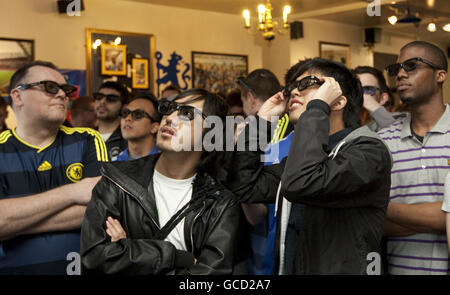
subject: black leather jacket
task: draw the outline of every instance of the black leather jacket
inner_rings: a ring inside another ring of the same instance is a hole
[[[156,237],[160,233],[153,186],[153,172],[158,155],[153,155],[130,162],[105,163],[101,170],[103,177],[93,190],[92,198],[88,205],[82,226],[81,241],[81,253],[83,273],[89,273],[93,270],[104,273],[147,274],[231,274],[235,261],[238,238],[238,228],[242,217],[240,208],[233,195],[204,172],[198,172],[193,184],[193,191],[191,204],[185,217],[184,232],[187,251],[178,250],[170,243]],[[118,219],[126,232],[127,238],[113,243],[105,230],[105,221],[108,216]],[[194,264],[194,257],[198,262]]]

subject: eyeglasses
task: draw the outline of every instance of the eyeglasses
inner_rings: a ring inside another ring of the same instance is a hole
[[[99,92],[95,92],[97,93],[93,93],[93,97],[95,101],[99,101],[106,97],[106,101],[109,103],[113,103],[118,101],[121,100],[121,97],[116,95],[110,94],[107,95]]]
[[[169,115],[175,111],[178,111],[178,117],[182,120],[186,121],[190,121],[194,119],[195,117],[195,113],[201,115],[205,120],[207,117],[203,112],[196,108],[192,106],[184,105],[179,105],[173,101],[167,100],[168,99],[164,99],[159,102],[158,108],[158,112],[163,115]]]
[[[407,60],[402,63],[391,64],[385,68],[389,76],[397,76],[402,67],[406,72],[414,71],[417,67],[419,61],[426,64],[432,68],[435,69],[442,69],[441,67],[433,63],[423,59],[419,57],[415,57]]]
[[[374,96],[377,90],[379,90],[381,89],[375,86],[373,86],[367,85],[369,86],[365,86],[361,87],[363,88],[363,93],[366,94],[373,96]]]
[[[153,121],[157,121],[149,114],[145,111],[141,109],[137,109],[132,111],[127,108],[123,108],[120,114],[123,120],[124,119],[128,117],[131,113],[131,116],[132,120],[139,120],[145,117],[146,117],[152,120]]]
[[[36,86],[43,84],[44,85],[44,89],[47,93],[52,94],[56,94],[58,93],[60,89],[64,92],[67,97],[72,98],[76,96],[77,92],[77,87],[67,84],[59,84],[53,81],[45,80],[46,81],[42,81],[26,84],[22,84],[16,87],[16,89],[25,90],[30,88]]]
[[[284,97],[289,98],[291,93],[294,89],[298,89],[298,91],[302,91],[314,85],[322,85],[324,82],[320,80],[320,79],[313,75],[312,75],[304,77],[300,80],[294,82],[284,88],[283,93]]]

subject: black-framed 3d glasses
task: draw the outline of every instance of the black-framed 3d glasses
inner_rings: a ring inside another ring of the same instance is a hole
[[[67,97],[72,98],[77,94],[77,87],[74,86],[69,84],[59,84],[53,81],[47,80],[43,80],[45,81],[33,82],[35,83],[22,84],[16,87],[16,89],[25,90],[35,86],[42,85],[40,84],[44,85],[44,89],[46,93],[52,94],[56,94],[58,93],[60,89],[64,92]]]
[[[314,85],[322,85],[324,82],[320,80],[320,79],[313,75],[312,75],[302,78],[301,80],[295,81],[289,85],[284,88],[283,93],[284,97],[289,98],[291,93],[294,89],[298,89],[298,91],[302,91]]]
[[[375,86],[368,85],[366,86],[361,87],[363,88],[363,93],[366,94],[373,96],[375,95],[377,90],[380,90],[381,92],[381,89]]]
[[[93,96],[94,100],[99,101],[106,97],[106,101],[110,103],[113,103],[121,100],[121,97],[117,95],[109,94],[105,94],[98,92],[94,93],[93,92]]]
[[[385,68],[389,76],[397,76],[399,72],[402,68],[407,72],[414,71],[417,67],[419,62],[421,62],[428,65],[429,66],[434,69],[441,69],[443,68],[431,62],[426,60],[419,57],[415,57],[407,60],[402,63],[391,64]]]
[[[159,102],[158,108],[158,112],[162,115],[169,115],[173,113],[174,111],[178,111],[178,117],[182,120],[186,121],[190,121],[194,119],[195,117],[195,113],[201,115],[205,120],[207,117],[203,112],[196,108],[192,106],[184,105],[180,105],[173,101],[167,100],[168,99],[164,99]]]
[[[153,121],[155,122],[159,122],[157,120],[153,118],[150,114],[145,111],[141,109],[132,110],[132,111],[127,108],[123,108],[121,111],[120,115],[122,119],[124,119],[131,115],[132,120],[139,120],[143,118],[148,118]]]

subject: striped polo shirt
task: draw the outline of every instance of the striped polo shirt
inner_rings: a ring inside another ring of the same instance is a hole
[[[410,115],[377,132],[388,145],[394,159],[391,175],[390,201],[406,204],[413,204],[442,201],[444,196],[444,184],[447,173],[450,172],[450,106],[446,105],[445,112],[431,131],[427,132],[423,139],[423,143],[413,136],[411,129],[411,119]],[[449,274],[449,256],[446,234],[424,233],[404,237],[392,237],[387,239],[387,254],[389,274]]]
[[[61,126],[54,141],[47,146],[42,148],[36,147],[24,141],[12,130],[5,131],[0,134],[0,199],[20,198],[41,193],[66,184],[77,182],[86,177],[92,177],[100,175],[100,163],[109,160],[105,144],[96,130],[85,128],[72,128]],[[80,244],[80,229],[75,230],[52,232],[17,236],[8,240],[0,241],[0,274],[66,274],[66,266],[70,261],[65,260],[69,252],[79,252]]]

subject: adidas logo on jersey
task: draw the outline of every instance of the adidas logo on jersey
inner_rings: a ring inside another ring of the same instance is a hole
[[[52,169],[52,165],[47,161],[45,161],[38,167],[38,171],[43,172],[41,171],[46,171]]]

